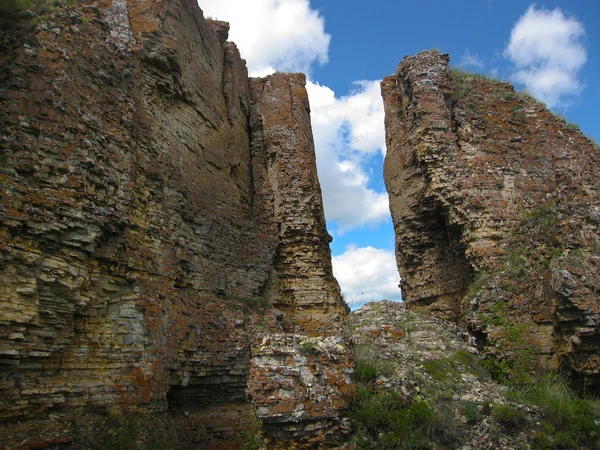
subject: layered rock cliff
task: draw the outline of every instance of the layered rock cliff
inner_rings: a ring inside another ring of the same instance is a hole
[[[303,342],[312,337],[340,335],[348,311],[333,275],[311,131],[308,99],[302,74],[279,74],[251,81],[235,44],[227,42],[228,24],[205,20],[195,0],[137,2],[106,0],[37,11],[38,16],[3,36],[1,60],[0,250],[0,417],[7,431],[16,420],[44,419],[51,410],[70,415],[79,408],[118,406],[145,413],[163,413],[180,418],[186,441],[208,447],[228,440],[234,449],[252,414],[251,399],[264,422],[281,424],[274,437],[316,436],[332,430],[352,368],[343,340],[325,341],[323,351],[301,355]],[[3,434],[20,439],[17,431]],[[239,405],[226,414],[227,405]]]
[[[387,154],[384,173],[396,235],[396,256],[402,280],[403,296],[410,308],[426,309],[439,316],[466,324],[480,347],[500,362],[498,369],[514,376],[518,368],[535,363],[540,368],[566,368],[593,390],[600,387],[600,306],[597,293],[600,286],[599,225],[600,212],[598,172],[600,168],[600,149],[574,126],[563,121],[527,95],[516,93],[510,84],[449,69],[449,57],[432,50],[404,59],[395,75],[385,78],[382,85],[386,116]]]

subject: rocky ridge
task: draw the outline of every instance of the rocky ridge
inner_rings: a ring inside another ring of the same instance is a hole
[[[600,372],[600,307],[597,294],[600,282],[598,242],[600,204],[597,172],[600,166],[600,148],[571,124],[566,123],[527,95],[515,92],[510,84],[449,69],[449,57],[434,50],[403,59],[395,75],[383,79],[382,86],[386,116],[387,154],[384,173],[396,235],[396,256],[402,279],[403,296],[410,308],[425,310],[468,327],[480,349],[499,361],[498,370],[511,378],[517,366],[525,363],[539,369],[568,369],[583,389],[597,391]]]
[[[534,398],[528,395],[529,388],[523,390],[494,382],[484,366],[485,361],[468,334],[449,322],[421,312],[407,310],[405,304],[385,300],[369,303],[352,313],[349,321],[358,361],[356,372],[359,392],[348,413],[353,420],[355,433],[350,443],[350,449],[435,448],[470,450],[553,448],[592,448],[600,430],[600,408],[597,404],[581,412],[582,416],[560,416],[556,409],[569,410],[566,392],[557,380],[540,381],[547,404],[529,401]],[[563,428],[579,432],[580,420],[586,423],[587,430],[576,437],[569,437],[555,424],[563,422]],[[410,411],[410,416],[403,416],[402,411]],[[547,407],[554,402],[559,408]]]
[[[106,411],[115,410],[168,424],[168,433],[187,445],[235,448],[255,416],[273,426],[273,439],[323,440],[326,433],[334,433],[352,369],[351,353],[341,344],[348,311],[333,275],[315,161],[304,75],[280,74],[251,81],[236,46],[227,41],[228,24],[204,19],[196,1],[104,1],[40,8],[2,38],[0,104],[2,119],[0,171],[0,292],[0,412],[2,445],[21,446],[73,442],[74,448],[102,441]],[[326,337],[322,353],[302,355],[302,342],[318,336]]]

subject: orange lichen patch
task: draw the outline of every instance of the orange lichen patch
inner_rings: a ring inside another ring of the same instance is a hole
[[[405,336],[406,332],[402,329],[392,329],[388,332],[395,338],[398,339]]]
[[[128,6],[129,20],[132,31],[137,40],[139,41],[143,40],[144,35],[157,31],[161,25],[160,14],[161,10],[165,8],[165,2],[157,1],[146,2],[128,1]]]

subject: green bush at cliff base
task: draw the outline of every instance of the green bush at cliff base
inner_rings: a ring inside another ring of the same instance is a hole
[[[370,363],[359,359],[356,366],[355,373],[356,380],[360,382],[367,382],[374,381],[377,376],[377,368],[374,363]]]
[[[348,413],[348,417],[352,420],[358,433],[368,439],[358,440],[357,449],[371,449],[369,442],[378,442],[378,448],[387,449],[421,449],[430,448],[427,437],[427,433],[435,414],[433,410],[428,404],[421,402],[407,404],[401,394],[392,391],[388,392],[377,393],[372,386],[358,386],[354,393]]]
[[[594,400],[581,398],[574,394],[567,381],[557,373],[544,375],[532,384],[513,387],[508,394],[510,398],[518,402],[535,405],[542,408],[544,420],[540,421],[541,429],[534,437],[534,448],[541,449],[559,449],[582,448],[600,450],[600,404],[598,400]]]

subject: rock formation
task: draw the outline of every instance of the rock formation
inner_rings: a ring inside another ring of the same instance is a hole
[[[565,378],[555,373],[546,373],[525,388],[510,389],[492,379],[486,369],[488,362],[472,344],[461,327],[428,314],[406,309],[406,304],[384,300],[379,302],[369,302],[360,309],[351,313],[349,321],[352,331],[352,340],[356,345],[356,381],[359,400],[350,402],[347,414],[353,422],[354,433],[351,442],[359,442],[363,448],[430,448],[472,450],[505,450],[541,448],[592,448],[597,445],[600,428],[600,411],[595,400],[577,398],[569,388]]]
[[[143,413],[169,414],[182,419],[177,423],[187,442],[208,447],[227,440],[233,449],[252,415],[251,398],[261,419],[280,424],[274,437],[317,439],[333,429],[353,365],[340,336],[348,311],[333,275],[311,131],[308,99],[302,74],[279,74],[251,81],[236,46],[227,41],[228,24],[205,20],[195,1],[100,1],[39,11],[35,21],[6,33],[2,38],[0,104],[2,123],[0,165],[0,342],[0,413],[5,435],[23,440],[13,421],[45,419],[51,410],[69,416],[82,407],[120,407]],[[312,354],[303,354],[302,342],[328,335]]]
[[[402,280],[403,296],[410,308],[426,309],[441,317],[467,324],[481,348],[499,358],[508,372],[517,365],[535,361],[540,368],[567,368],[592,391],[600,389],[600,306],[597,293],[600,286],[599,228],[600,224],[599,186],[600,149],[577,129],[525,94],[515,92],[510,84],[449,69],[449,57],[434,50],[405,58],[394,75],[382,80],[386,119],[387,151],[384,176],[389,193],[396,238],[396,256]]]

